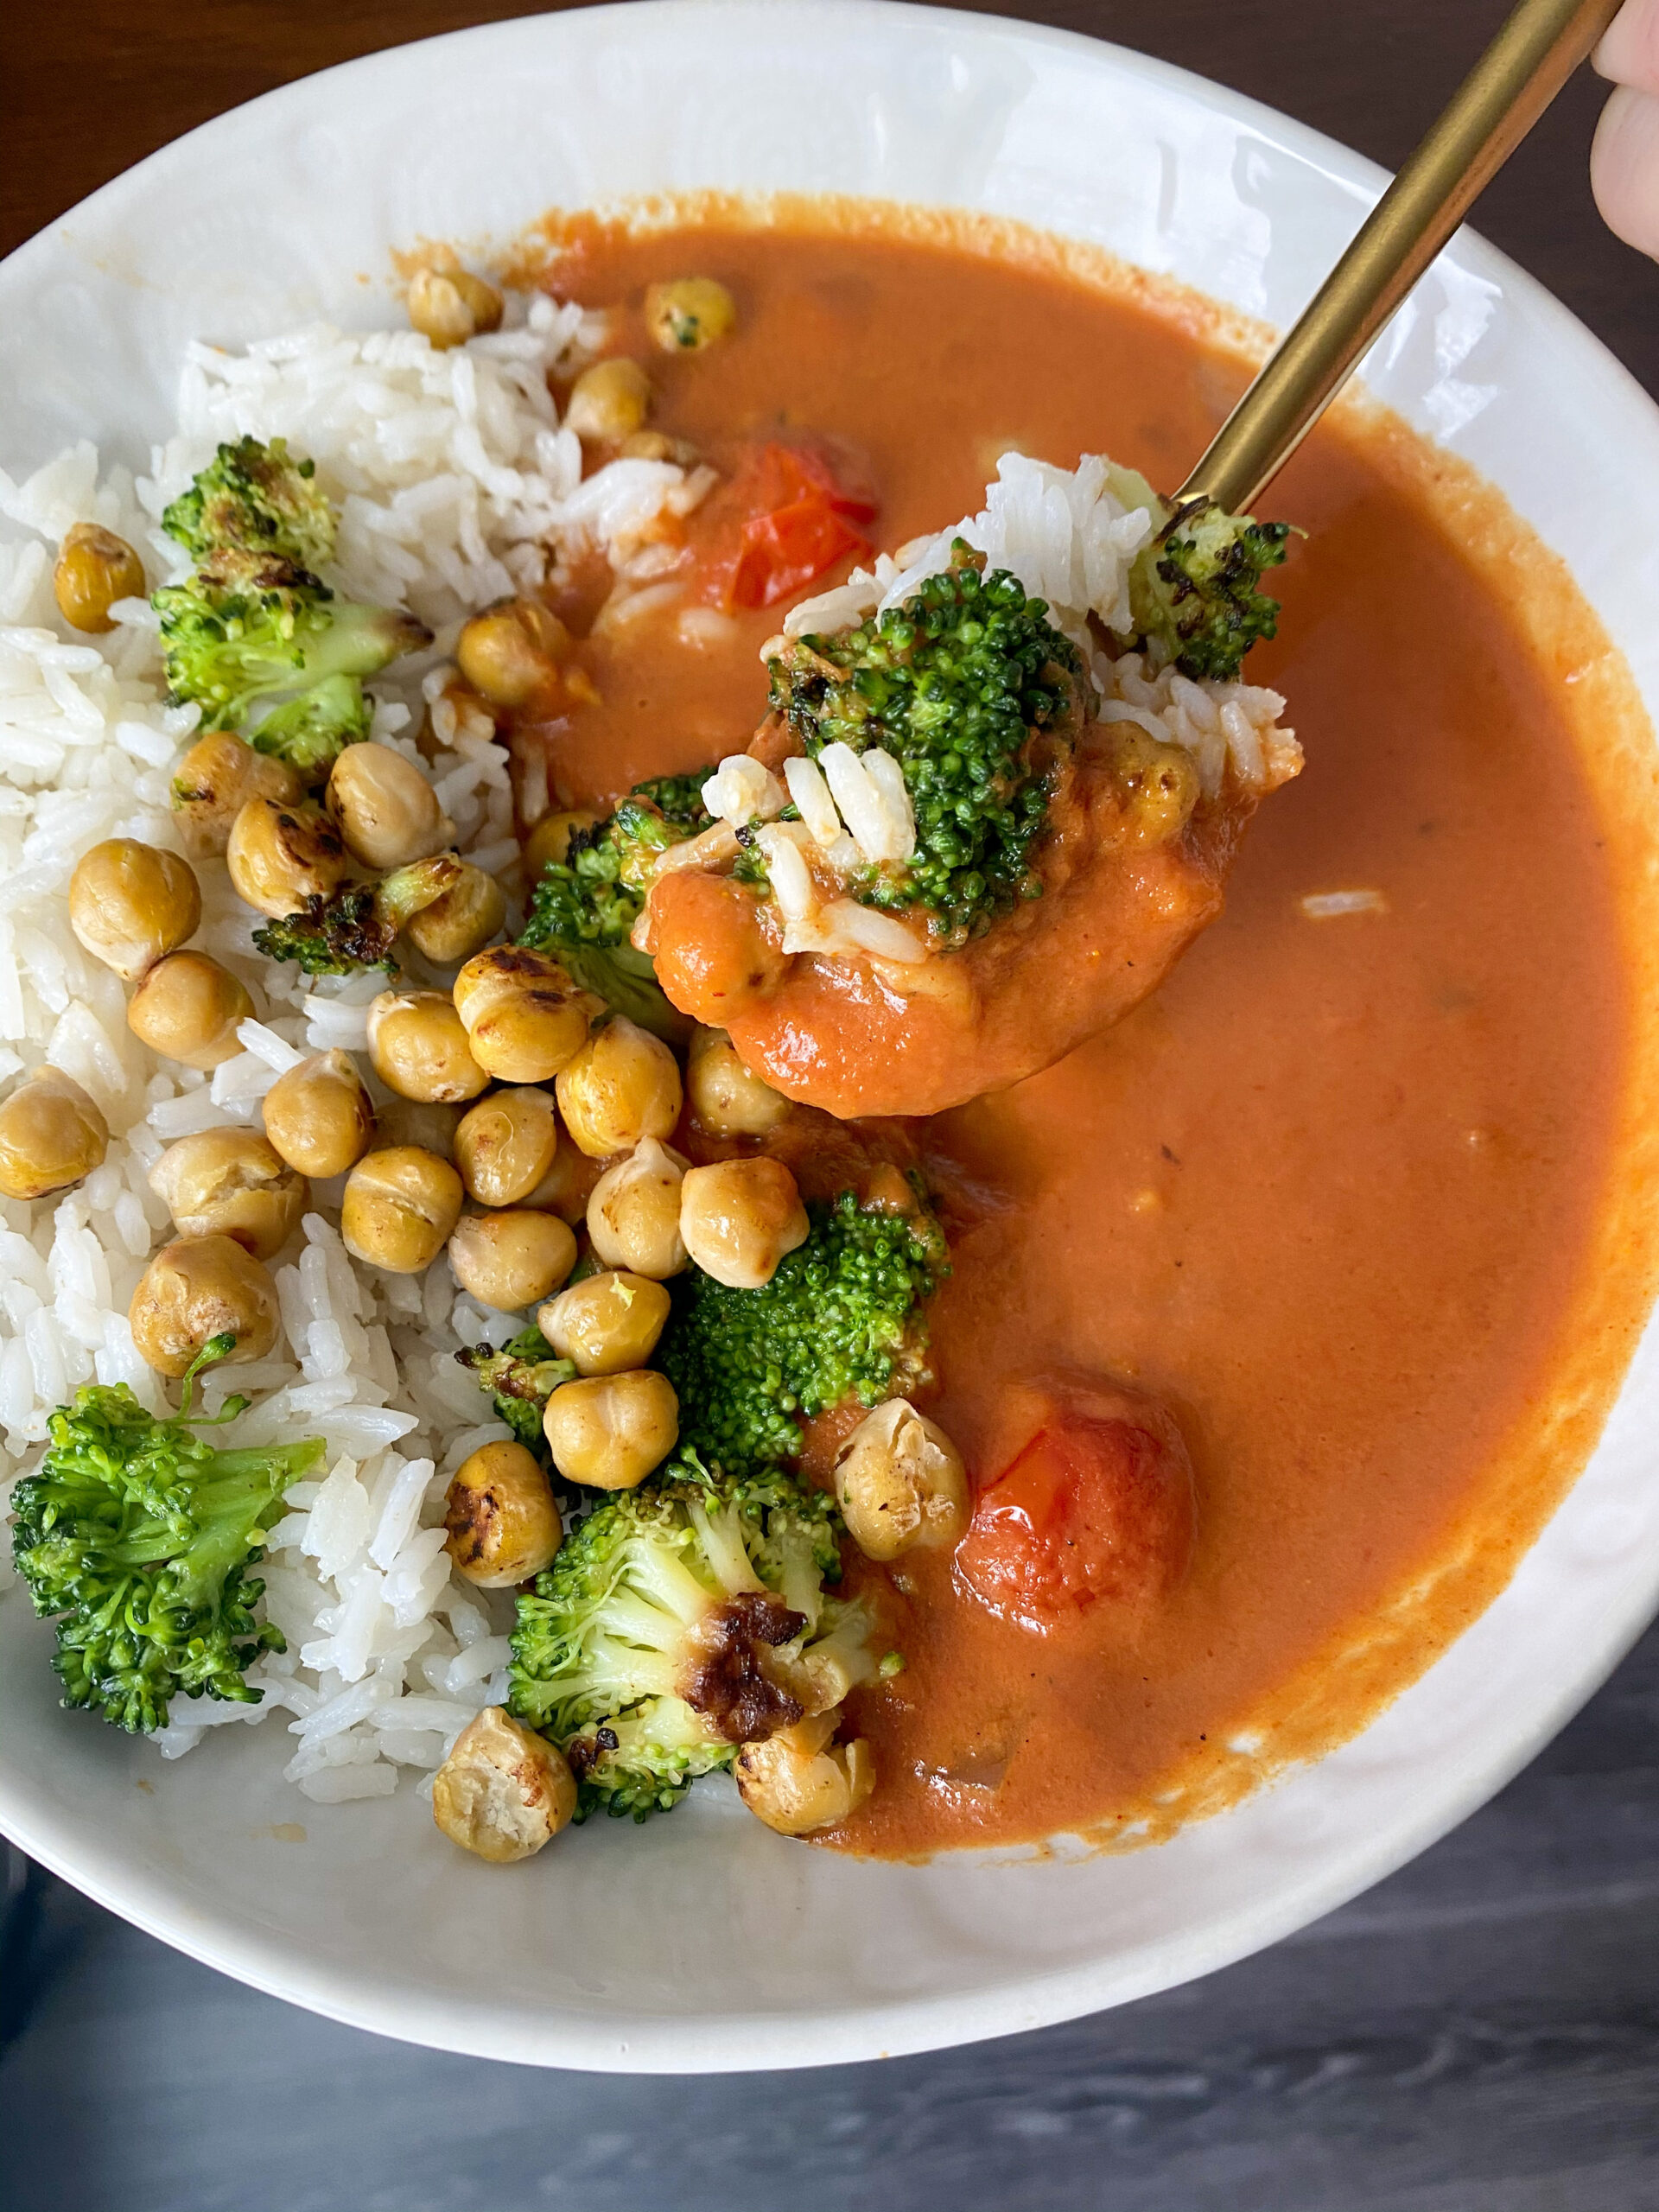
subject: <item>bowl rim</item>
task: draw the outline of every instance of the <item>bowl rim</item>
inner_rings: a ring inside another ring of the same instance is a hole
[[[251,1922],[190,1906],[161,1874],[124,1862],[118,1839],[37,1802],[0,1767],[0,1829],[35,1860],[122,1918],[218,1971],[342,2024],[433,2048],[521,2063],[619,2072],[714,2072],[838,2063],[943,2048],[1068,2020],[1230,1965],[1348,1901],[1446,1834],[1522,1768],[1609,1675],[1659,1607],[1659,1556],[1601,1612],[1597,1633],[1581,1642],[1574,1669],[1463,1770],[1456,1786],[1425,1795],[1389,1830],[1382,1847],[1365,1838],[1301,1871],[1220,1927],[1208,1921],[1109,1957],[941,1998],[892,1998],[810,2016],[770,2010],[709,2018],[620,2016],[614,2035],[550,2012],[539,2034],[486,2002],[433,1993],[393,1973],[369,1986]],[[901,0],[612,0],[571,12],[515,17],[384,48],[291,81],[197,125],[100,187],[0,260],[0,284],[51,260],[64,229],[111,215],[147,185],[234,143],[251,116],[302,115],[324,85],[360,84],[412,55],[515,44],[577,19],[592,36],[626,20],[640,35],[651,16],[702,15],[716,32],[763,14],[773,23],[784,11],[848,37],[860,22],[948,24],[965,40],[1001,37],[1107,67],[1251,130],[1341,185],[1363,211],[1387,185],[1388,172],[1323,133],[1194,73],[1077,31]],[[1659,476],[1659,410],[1607,347],[1538,282],[1465,226],[1446,250],[1518,301],[1572,350],[1587,383],[1611,404],[1637,405]]]

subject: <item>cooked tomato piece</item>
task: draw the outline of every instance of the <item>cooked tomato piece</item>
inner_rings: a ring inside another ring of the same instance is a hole
[[[727,610],[767,607],[791,595],[850,556],[870,552],[870,543],[860,526],[874,520],[877,505],[864,491],[842,484],[826,457],[810,447],[774,441],[751,450],[724,487],[709,500],[705,523],[709,548],[702,564],[703,595]]]
[[[972,1522],[956,1557],[958,1572],[975,1594],[995,1611],[1033,1629],[1044,1630],[1101,1600],[1135,1609],[1163,1592],[1184,1566],[1192,1532],[1192,1477],[1185,1446],[1173,1420],[1160,1408],[1124,1392],[1102,1391],[1048,1401],[1042,1426],[979,1497]]]

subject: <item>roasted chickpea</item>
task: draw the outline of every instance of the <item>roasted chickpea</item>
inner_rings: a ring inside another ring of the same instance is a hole
[[[469,1197],[484,1206],[515,1206],[535,1192],[551,1170],[558,1147],[558,1129],[552,1099],[545,1090],[529,1087],[503,1089],[483,1098],[464,1116],[455,1133],[454,1158]]]
[[[590,1022],[603,1003],[575,985],[558,961],[525,948],[504,945],[479,954],[465,964],[455,980],[453,996],[475,1060],[498,1080],[517,1084],[534,1084],[552,1078],[579,1052],[588,1039]]]
[[[309,803],[292,807],[257,798],[243,804],[232,827],[226,855],[232,884],[240,898],[271,919],[302,911],[310,898],[326,899],[344,882],[349,871],[345,848],[337,828],[322,810]]]
[[[671,1312],[671,1298],[660,1283],[627,1272],[616,1271],[591,1275],[571,1286],[538,1310],[537,1325],[557,1356],[573,1362],[582,1377],[611,1376],[643,1366],[655,1347]]]
[[[435,350],[445,350],[499,327],[504,311],[503,296],[492,285],[457,265],[441,268],[427,267],[417,270],[409,281],[407,305],[410,326],[428,339]]]
[[[652,284],[645,292],[645,312],[646,325],[656,342],[668,353],[702,350],[729,334],[737,321],[735,302],[726,285],[709,277],[690,277]]]
[[[53,574],[54,597],[66,622],[85,633],[104,633],[114,627],[109,610],[119,601],[146,596],[147,586],[143,563],[132,546],[118,535],[95,524],[75,524],[65,536]]]
[[[222,1235],[232,1237],[257,1260],[270,1261],[298,1227],[309,1199],[308,1184],[283,1158],[264,1136],[247,1128],[220,1128],[193,1134],[170,1145],[149,1174],[149,1185],[166,1201],[181,1237]]]
[[[71,1186],[102,1164],[107,1151],[110,1133],[104,1115],[84,1088],[58,1069],[48,1064],[21,1081],[0,1105],[0,1195],[29,1201]]]
[[[725,1031],[700,1027],[694,1035],[688,1059],[685,1090],[699,1127],[714,1137],[761,1136],[774,1129],[791,1111],[791,1103],[747,1069]]]
[[[550,1564],[560,1548],[563,1534],[561,1518],[547,1476],[534,1455],[518,1442],[499,1441],[483,1446],[464,1460],[449,1484],[446,1497],[446,1548],[458,1573],[480,1588],[511,1588],[531,1580]]]
[[[682,1187],[687,1163],[656,1139],[647,1137],[601,1177],[588,1203],[587,1224],[594,1255],[607,1268],[625,1269],[657,1281],[665,1280],[684,1270],[688,1255],[678,1228]]]
[[[552,1392],[545,1409],[543,1428],[555,1463],[565,1479],[606,1490],[633,1489],[669,1455],[678,1438],[678,1400],[669,1378],[652,1370],[636,1370],[568,1382]]]
[[[683,1099],[678,1065],[665,1043],[620,1014],[601,1022],[556,1076],[556,1089],[559,1109],[568,1134],[589,1158],[607,1159],[649,1137],[664,1138],[675,1128]]]
[[[617,445],[644,425],[652,404],[650,378],[638,363],[622,356],[594,363],[581,373],[572,387],[565,410],[565,425],[585,442]]]
[[[574,1816],[577,1797],[576,1783],[564,1756],[539,1734],[510,1717],[502,1707],[486,1708],[463,1729],[433,1779],[432,1806],[435,1825],[449,1840],[492,1864],[511,1864],[535,1854]]]
[[[134,981],[158,959],[183,944],[199,926],[201,912],[200,888],[188,862],[174,854],[129,838],[108,840],[91,849],[76,865],[69,887],[69,919],[82,947],[126,981]]]
[[[460,1217],[463,1192],[459,1177],[449,1163],[416,1146],[385,1147],[365,1154],[350,1172],[343,1194],[340,1227],[343,1241],[354,1257],[391,1273],[416,1274],[430,1265],[447,1243]]]
[[[454,840],[454,825],[443,814],[432,784],[418,767],[389,746],[362,741],[345,747],[334,762],[327,787],[326,805],[348,851],[365,867],[380,871],[391,870],[440,852]]]
[[[442,991],[387,991],[371,1002],[367,1020],[369,1052],[373,1068],[384,1083],[404,1097],[429,1103],[452,1103],[476,1097],[488,1085],[488,1074],[474,1057],[452,1000]]]
[[[346,1173],[365,1153],[375,1135],[377,1116],[352,1056],[338,1048],[317,1054],[300,1063],[277,1079],[264,1099],[263,1116],[266,1136],[278,1154],[302,1174],[322,1180]]]
[[[461,628],[455,647],[456,664],[467,683],[493,706],[518,708],[556,684],[561,666],[569,655],[572,641],[564,623],[538,600],[522,597],[499,601],[471,618]]]
[[[691,1261],[720,1282],[733,1288],[760,1288],[770,1281],[782,1258],[806,1241],[810,1228],[794,1177],[781,1163],[760,1155],[723,1161],[690,1171],[683,1179],[680,1230]]]
[[[237,1340],[227,1361],[237,1363],[259,1359],[270,1351],[276,1340],[279,1310],[275,1285],[265,1267],[232,1236],[216,1234],[182,1239],[167,1245],[151,1259],[134,1294],[128,1315],[136,1346],[147,1364],[162,1376],[181,1378],[209,1341],[228,1333]]]
[[[257,798],[289,809],[298,804],[305,790],[301,778],[289,764],[260,753],[234,733],[216,730],[200,738],[181,762],[173,782],[173,804],[182,838],[190,851],[200,855],[225,854],[233,823],[244,805]]]
[[[743,1745],[734,1769],[741,1800],[758,1818],[781,1834],[797,1837],[848,1817],[868,1797],[874,1784],[874,1765],[868,1740],[860,1738],[843,1745],[831,1743],[837,1719],[832,1712],[805,1719],[764,1740]]]
[[[410,918],[404,933],[424,957],[441,966],[465,961],[501,930],[505,916],[505,897],[496,880],[479,868],[463,861],[458,880],[434,902]]]
[[[571,1144],[560,1143],[551,1166],[536,1187],[521,1201],[525,1205],[554,1212],[573,1225],[584,1220],[587,1205],[600,1174],[599,1164],[591,1160]]]
[[[577,1259],[575,1236],[569,1226],[551,1212],[520,1209],[464,1216],[457,1224],[448,1248],[451,1268],[461,1287],[485,1305],[508,1313],[520,1310],[545,1300],[568,1277]]]
[[[953,1547],[966,1529],[970,1507],[963,1458],[944,1432],[899,1397],[879,1406],[851,1433],[836,1457],[835,1491],[850,1535],[867,1557],[884,1562],[912,1549]]]
[[[533,885],[549,864],[565,862],[574,831],[593,828],[600,817],[590,810],[569,810],[550,813],[537,823],[525,840],[523,849],[523,867],[527,883]]]
[[[1181,834],[1200,797],[1199,776],[1192,755],[1181,747],[1159,741],[1133,724],[1112,724],[1111,778],[1117,801],[1117,815],[1109,831],[1116,842],[1145,849],[1169,843]]]
[[[210,1071],[242,1052],[237,1028],[256,1012],[251,996],[240,981],[206,953],[182,949],[168,955],[147,971],[129,1001],[126,1018],[131,1033],[156,1052],[199,1070]]]

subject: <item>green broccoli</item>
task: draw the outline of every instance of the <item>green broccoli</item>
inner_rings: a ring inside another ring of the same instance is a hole
[[[371,677],[399,656],[430,642],[430,632],[407,615],[338,600],[303,573],[275,564],[267,569],[265,583],[245,590],[220,591],[205,577],[157,590],[152,601],[161,616],[161,643],[171,702],[200,705],[204,729],[236,728],[264,698],[311,690],[332,677]]]
[[[642,1820],[679,1802],[698,1775],[730,1765],[740,1745],[839,1704],[851,1687],[878,1674],[866,1608],[824,1594],[841,1573],[833,1502],[778,1473],[737,1484],[712,1481],[692,1461],[677,1477],[609,1498],[575,1530],[531,1593],[519,1596],[510,1674],[509,1709],[547,1734],[564,1752],[579,1778],[578,1819],[600,1808]]]
[[[1173,508],[1137,472],[1115,467],[1110,473],[1113,489],[1128,507],[1147,506],[1154,520],[1154,535],[1134,561],[1129,577],[1134,640],[1154,647],[1160,658],[1192,679],[1235,680],[1250,647],[1275,635],[1279,602],[1258,590],[1262,571],[1283,563],[1292,525],[1233,516],[1202,498]]]
[[[673,1308],[653,1359],[672,1381],[680,1401],[681,1444],[728,1477],[750,1475],[795,1459],[802,1446],[801,1421],[852,1398],[869,1407],[925,1380],[924,1307],[945,1270],[944,1239],[931,1211],[905,1215],[861,1208],[849,1191],[831,1205],[810,1204],[810,1234],[760,1290],[731,1289],[695,1267],[672,1281]]]
[[[1050,762],[1078,718],[1083,667],[1076,649],[1007,572],[983,573],[983,557],[958,539],[950,570],[924,581],[905,603],[846,633],[791,640],[770,664],[772,702],[815,759],[830,742],[886,749],[898,762],[915,812],[916,853],[901,866],[872,867],[854,880],[855,895],[871,906],[898,910],[918,906],[932,918],[949,948],[982,933],[1019,899],[1041,893],[1030,855],[1048,813]]]
[[[322,781],[346,746],[368,739],[372,709],[357,676],[336,673],[272,709],[249,734],[256,750],[284,760],[310,782]]]
[[[699,795],[708,771],[696,775],[658,779],[637,786],[604,821],[572,835],[565,860],[545,867],[534,890],[521,944],[557,954],[577,984],[601,996],[618,1012],[675,1046],[688,1043],[692,1026],[669,1001],[657,983],[652,962],[628,942],[645,898],[643,865],[667,847],[696,835],[712,823]]]
[[[214,460],[164,512],[162,525],[200,565],[226,549],[276,555],[302,569],[315,570],[332,560],[335,542],[335,520],[329,501],[316,483],[315,461],[291,459],[281,437],[264,443],[249,435],[233,443],[220,444]]]
[[[573,1363],[556,1357],[538,1327],[531,1326],[497,1351],[485,1341],[455,1353],[456,1359],[471,1372],[480,1387],[492,1392],[496,1412],[518,1440],[542,1458],[547,1457],[542,1420],[547,1400],[559,1385],[575,1378],[576,1370]]]
[[[300,912],[267,923],[252,932],[253,945],[271,961],[296,963],[305,974],[345,976],[379,965],[394,975],[398,971],[391,945],[411,918],[438,900],[461,878],[462,863],[450,852],[411,863],[371,884],[347,885],[327,898],[313,893]]]
[[[125,1385],[84,1387],[49,1419],[50,1446],[39,1471],[16,1485],[13,1554],[39,1615],[55,1619],[58,1647],[53,1663],[64,1685],[66,1706],[95,1707],[112,1724],[137,1733],[165,1726],[174,1696],[259,1702],[245,1674],[261,1652],[284,1648],[280,1630],[252,1618],[264,1583],[248,1577],[285,1490],[319,1466],[326,1449],[321,1440],[261,1449],[220,1450],[193,1432],[207,1423],[183,1410],[173,1420],[157,1421]],[[234,1338],[213,1339],[198,1366],[232,1350]],[[232,1421],[248,1401],[232,1397],[217,1421]]]

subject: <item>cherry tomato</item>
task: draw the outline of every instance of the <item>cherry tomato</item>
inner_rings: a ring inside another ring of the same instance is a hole
[[[993,1610],[1032,1629],[1046,1629],[1101,1600],[1136,1607],[1160,1593],[1183,1566],[1191,1538],[1192,1475],[1184,1444],[1170,1417],[1148,1403],[1114,1393],[1102,1403],[1051,1405],[1044,1425],[979,1497],[972,1522],[957,1555],[957,1570],[970,1589]]]
[[[751,451],[721,492],[709,500],[705,525],[709,548],[703,564],[703,595],[726,610],[768,607],[796,593],[843,560],[872,550],[859,526],[874,518],[876,503],[863,492],[842,486],[826,459],[809,448],[772,442]]]

